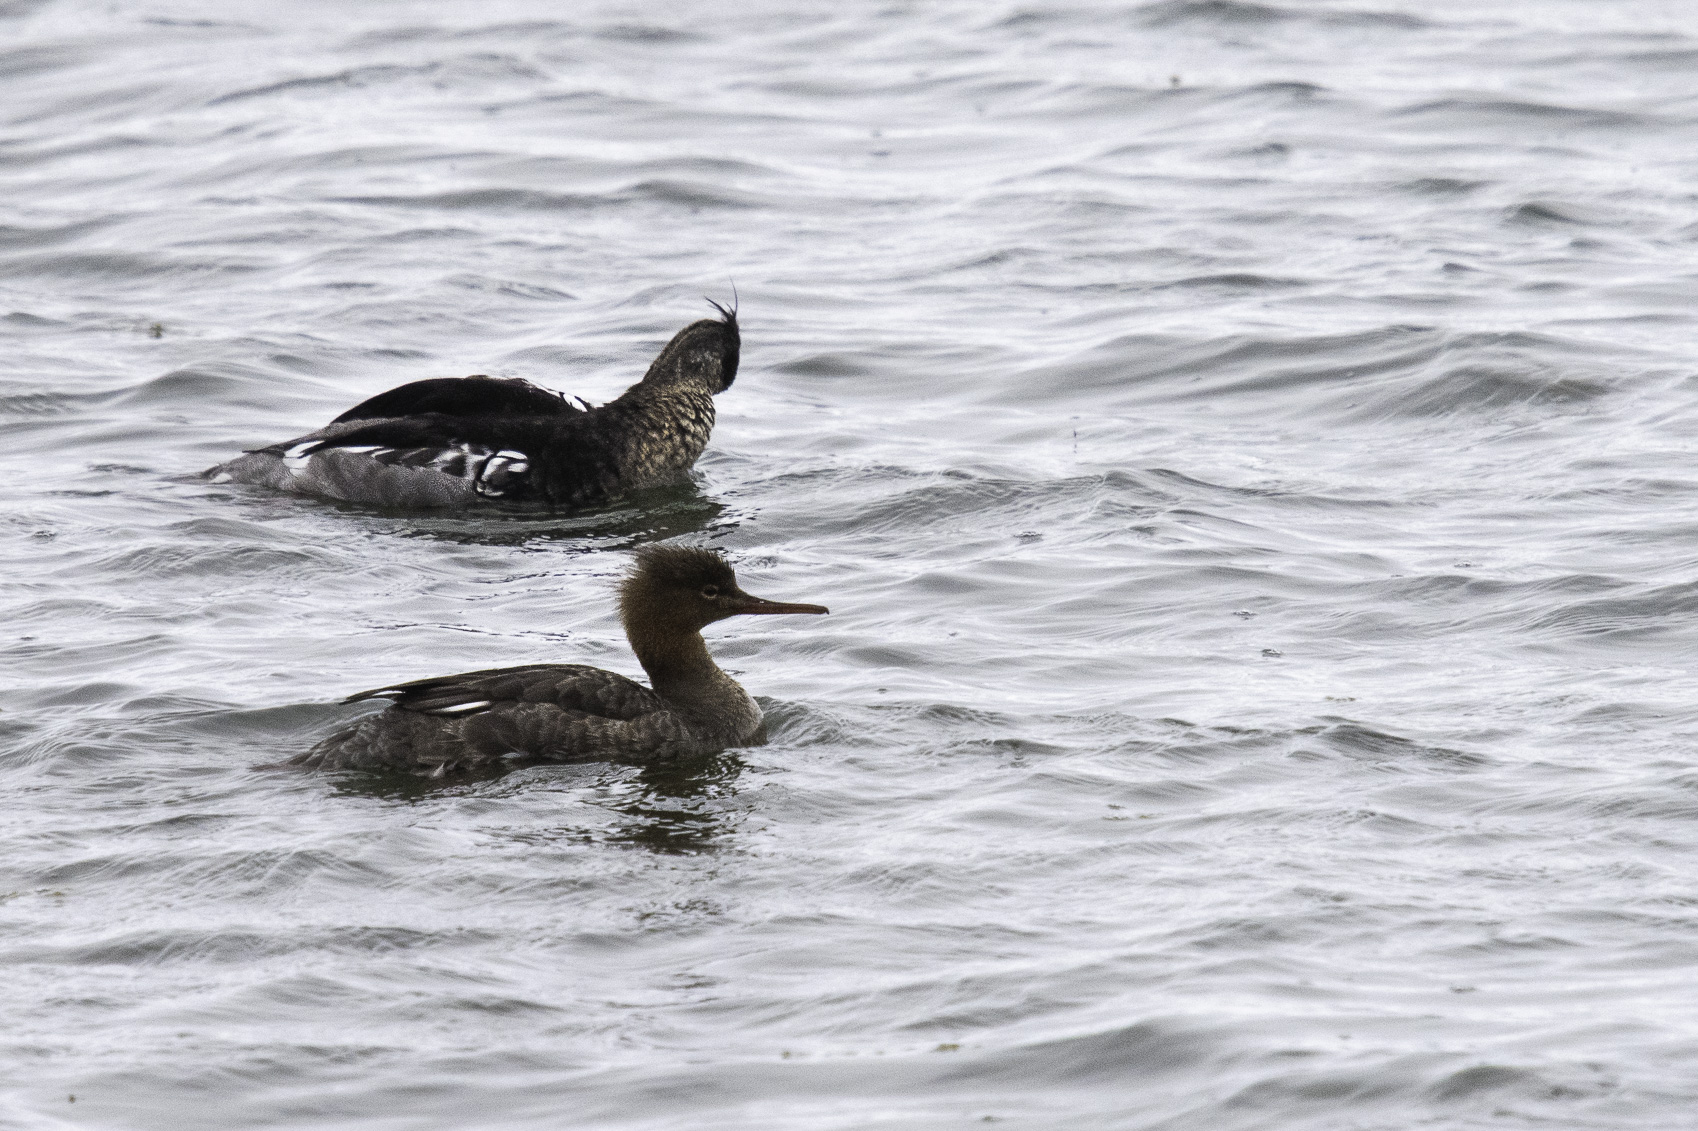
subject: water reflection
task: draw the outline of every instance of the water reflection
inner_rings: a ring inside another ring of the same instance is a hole
[[[566,513],[528,509],[495,507],[468,512],[406,514],[395,525],[373,524],[385,532],[399,536],[475,545],[520,546],[546,542],[584,541],[600,549],[627,549],[684,535],[715,534],[735,529],[741,519],[724,504],[701,493],[693,482],[635,491],[604,507]],[[384,513],[337,502],[335,509],[368,516]]]
[[[678,855],[714,851],[729,835],[740,813],[729,804],[736,797],[736,782],[745,766],[741,759],[730,753],[646,768],[627,784],[633,789],[629,796],[606,805],[626,818],[608,835],[608,841],[643,847],[658,853]]]
[[[556,841],[597,842],[629,845],[672,856],[716,851],[732,832],[742,812],[735,804],[737,783],[746,765],[733,753],[724,753],[639,769],[607,763],[527,764],[529,769],[582,771],[593,767],[603,772],[574,778],[574,786],[584,802],[614,815],[613,824],[567,824],[545,829],[530,828],[508,834],[530,842]],[[396,771],[342,772],[325,775],[331,788],[343,796],[411,803],[427,802],[472,793],[486,797],[507,790],[517,793],[538,787],[537,779],[516,767],[497,765],[440,779]]]

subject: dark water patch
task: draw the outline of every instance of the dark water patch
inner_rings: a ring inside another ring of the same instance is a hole
[[[575,212],[631,203],[657,203],[696,208],[734,209],[755,207],[762,202],[752,195],[684,181],[651,180],[638,182],[613,193],[575,194],[508,188],[489,188],[413,196],[366,196],[333,198],[335,202],[400,208],[487,211]]]
[[[1457,197],[1471,194],[1491,183],[1486,181],[1444,177],[1424,177],[1402,183],[1397,186],[1401,191],[1427,196]]]
[[[1475,97],[1458,96],[1419,103],[1388,112],[1388,117],[1422,124],[1485,127],[1525,127],[1531,125],[1546,125],[1552,127],[1619,130],[1645,128],[1655,120],[1643,114],[1485,96]]]
[[[1266,276],[1248,273],[1231,273],[1191,277],[1155,285],[1154,290],[1173,289],[1275,290],[1299,288],[1311,285],[1310,280]]]
[[[368,29],[355,35],[345,42],[344,49],[356,53],[366,49],[388,45],[487,38],[498,40],[512,39],[533,44],[574,34],[576,29],[573,25],[547,19],[532,19],[463,27],[406,24]]]
[[[88,233],[99,230],[113,223],[112,219],[102,218],[71,223],[53,227],[33,228],[0,225],[0,248],[43,247],[70,242]]]
[[[4,316],[0,320],[9,330],[28,331],[56,329],[66,327],[68,323],[19,311],[15,311]]]
[[[76,414],[96,405],[110,401],[115,394],[104,393],[94,394],[76,394],[43,391],[0,395],[0,416],[39,417],[49,417]]]
[[[224,94],[209,100],[207,106],[216,106],[293,93],[329,94],[341,90],[388,86],[407,81],[426,80],[435,89],[496,81],[533,81],[543,79],[543,73],[513,56],[487,53],[466,56],[453,60],[414,65],[383,65],[356,67],[330,74],[307,76]]]
[[[4,0],[0,5],[0,19],[18,19],[28,16],[49,5],[54,0]]]
[[[1534,201],[1518,205],[1507,211],[1506,218],[1511,223],[1538,226],[1567,226],[1596,224],[1605,221],[1597,213],[1570,205],[1547,201]]]
[[[362,196],[330,198],[333,203],[368,205],[417,209],[555,211],[574,211],[593,208],[608,201],[603,196],[552,193],[533,190],[490,188],[411,196]]]
[[[1266,164],[1281,164],[1290,159],[1291,147],[1284,142],[1268,142],[1251,148],[1232,150],[1225,154],[1228,158],[1246,160]]]
[[[22,169],[55,164],[71,158],[103,154],[115,156],[129,152],[160,148],[164,142],[126,135],[104,135],[91,138],[81,137],[67,143],[56,135],[49,142],[26,148],[0,149],[0,168],[10,167]],[[129,178],[122,172],[123,162],[114,162],[119,171],[112,179],[121,181]]]
[[[144,17],[140,22],[144,24],[173,29],[186,29],[198,31],[228,31],[232,30],[247,33],[258,32],[259,28],[253,24],[206,19],[158,17]]]
[[[873,363],[859,358],[863,355],[841,353],[817,354],[788,361],[774,367],[775,371],[804,377],[849,378],[864,376],[873,371]]]
[[[88,52],[67,47],[32,47],[0,51],[0,80],[24,78],[83,64],[88,58]],[[0,9],[0,17],[6,13]]]
[[[1314,7],[1305,9],[1248,2],[1244,0],[1165,0],[1136,9],[1135,14],[1139,22],[1148,27],[1188,26],[1253,27],[1288,23],[1387,28],[1411,30],[1429,27],[1428,21],[1405,12]]]
[[[618,200],[681,206],[691,210],[776,209],[783,202],[775,198],[764,198],[751,192],[735,190],[723,185],[710,185],[678,179],[654,179],[641,181],[622,190],[618,195]]]
[[[512,280],[494,279],[478,275],[462,274],[443,279],[443,285],[474,292],[489,293],[537,301],[570,301],[575,297],[567,292],[543,285],[525,283]]]
[[[89,965],[147,966],[180,963],[241,964],[258,959],[281,957],[307,950],[379,955],[476,946],[491,940],[490,932],[462,929],[445,932],[430,932],[400,927],[309,927],[259,932],[236,929],[185,929],[128,931],[111,938],[54,951],[27,947],[14,950],[12,960]]]
[[[667,44],[697,42],[704,38],[699,32],[655,25],[635,24],[613,24],[595,29],[591,34],[594,38],[612,41],[645,44]]]
[[[131,282],[160,282],[168,278],[180,281],[198,277],[230,277],[251,274],[265,269],[260,263],[231,256],[209,259],[109,251],[20,255],[0,260],[0,279],[68,280],[79,279],[110,283],[114,278]]]
[[[1666,69],[1684,75],[1698,67],[1698,48],[1675,48],[1662,50],[1630,52],[1619,56],[1620,61],[1658,70]]]
[[[1235,0],[1165,0],[1136,9],[1140,20],[1145,26],[1159,27],[1179,24],[1226,25],[1257,25],[1277,23],[1292,18],[1296,14],[1284,8]]]

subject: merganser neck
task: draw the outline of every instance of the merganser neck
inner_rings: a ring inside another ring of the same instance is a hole
[[[653,635],[634,629],[628,631],[630,645],[656,693],[669,700],[697,699],[705,692],[710,692],[720,681],[729,679],[713,660],[700,633]]]
[[[705,448],[716,420],[712,394],[703,384],[687,383],[651,386],[644,382],[628,391],[608,407],[609,413],[622,419],[617,460],[622,477],[630,486],[648,486],[673,480],[690,468]]]

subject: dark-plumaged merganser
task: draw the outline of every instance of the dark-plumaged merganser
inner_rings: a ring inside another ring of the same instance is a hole
[[[620,590],[620,611],[627,637],[652,686],[647,687],[616,673],[582,665],[544,664],[478,671],[397,684],[356,694],[346,702],[388,697],[392,706],[328,737],[290,763],[308,768],[405,771],[436,777],[508,764],[607,761],[650,765],[765,742],[761,710],[740,685],[714,663],[700,633],[706,625],[739,614],[828,613],[822,605],[771,602],[741,591],[732,568],[716,551],[688,547],[644,548]]]
[[[713,396],[731,386],[738,370],[741,338],[735,310],[713,304],[723,317],[697,321],[676,334],[650,366],[644,378],[617,399],[599,407],[580,407],[523,380],[478,376],[417,380],[365,400],[318,431],[247,453],[203,473],[215,483],[237,482],[343,501],[387,507],[467,507],[494,500],[571,507],[598,505],[625,491],[680,481],[704,449],[715,420]]]

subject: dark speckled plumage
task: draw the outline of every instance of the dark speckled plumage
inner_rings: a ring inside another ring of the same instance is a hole
[[[355,694],[348,701],[389,698],[390,707],[324,739],[293,764],[320,769],[401,770],[434,776],[522,762],[614,761],[649,764],[764,742],[759,706],[709,657],[700,629],[715,621],[738,614],[826,613],[822,606],[768,602],[742,592],[730,565],[716,552],[690,547],[651,547],[638,553],[636,567],[621,586],[620,608],[629,641],[651,681],[652,689],[615,673],[580,665],[538,664],[417,680]]]
[[[697,321],[679,332],[653,361],[644,379],[606,406],[581,408],[522,380],[477,376],[416,381],[384,392],[341,414],[324,429],[244,454],[204,473],[215,482],[238,482],[352,502],[394,507],[463,507],[490,500],[570,507],[601,504],[623,491],[676,481],[686,474],[705,447],[715,421],[714,395],[731,387],[741,356],[736,310],[721,309],[722,318]]]

